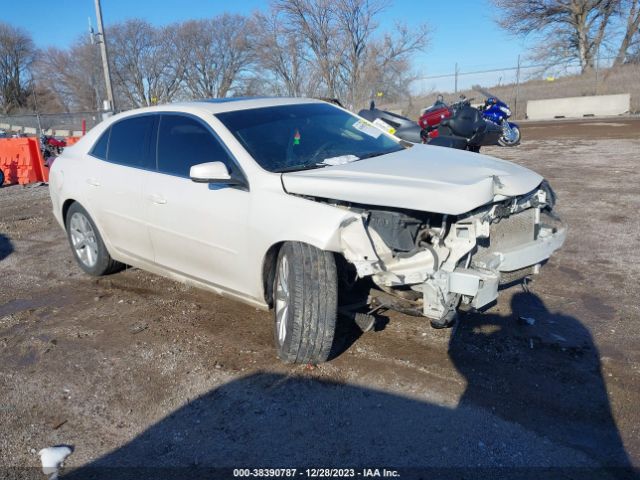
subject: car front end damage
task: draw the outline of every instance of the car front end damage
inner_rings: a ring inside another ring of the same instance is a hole
[[[461,304],[477,309],[487,306],[497,298],[499,286],[535,273],[554,251],[561,247],[566,237],[566,229],[553,211],[556,196],[545,181],[540,186],[525,195],[505,198],[496,197],[493,202],[461,215],[448,215],[341,203],[335,204],[359,214],[342,223],[340,230],[340,245],[344,258],[354,266],[360,278],[369,277],[387,294],[400,300],[398,305],[410,305],[405,309],[429,318],[434,326],[443,326]]]

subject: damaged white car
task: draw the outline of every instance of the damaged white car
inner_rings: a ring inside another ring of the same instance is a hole
[[[450,325],[461,305],[480,309],[496,299],[500,285],[534,273],[564,241],[567,232],[553,212],[554,194],[541,176],[521,166],[482,155],[438,147],[405,144],[344,109],[324,102],[306,99],[258,98],[175,104],[125,112],[104,121],[58,158],[51,169],[50,188],[54,215],[67,232],[71,248],[82,270],[100,276],[131,265],[223,294],[274,312],[274,337],[280,359],[287,362],[320,362],[328,359],[334,339],[339,293],[367,281],[372,286],[359,317],[377,308],[391,308],[426,317],[435,328]]]

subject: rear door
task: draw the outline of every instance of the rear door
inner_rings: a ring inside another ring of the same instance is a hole
[[[189,177],[190,167],[197,164],[216,161],[224,162],[231,171],[242,174],[231,154],[209,126],[196,117],[187,114],[161,114],[158,132],[157,171],[144,186],[144,200],[149,209],[149,230],[156,262],[166,268],[209,283],[239,292],[245,292],[248,286],[242,280],[245,270],[248,228],[247,221],[250,199],[249,192],[235,187],[192,182]]]
[[[101,233],[118,252],[153,262],[153,254],[146,224],[146,203],[142,201],[142,186],[148,176],[155,168],[155,156],[157,115],[147,114],[124,119],[113,124],[96,143],[90,154],[98,160],[87,179],[91,211],[99,226]]]

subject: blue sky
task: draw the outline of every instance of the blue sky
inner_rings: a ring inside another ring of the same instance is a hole
[[[425,22],[432,27],[431,45],[426,51],[416,56],[414,63],[419,75],[436,75],[452,72],[457,61],[462,72],[515,65],[519,53],[526,54],[527,43],[512,37],[497,27],[493,21],[495,11],[488,0],[391,0],[391,6],[380,18],[381,29],[391,30],[395,21],[400,20],[411,26]],[[94,0],[30,0],[12,3],[12,7],[3,9],[1,21],[24,28],[30,33],[39,47],[53,46],[65,47],[87,32],[89,16],[95,28]],[[101,0],[105,24],[135,17],[144,18],[154,24],[161,25],[191,18],[203,18],[224,12],[249,13],[257,9],[267,9],[268,0],[241,0],[234,2],[213,0]],[[444,80],[425,82],[422,88],[442,87],[453,80]],[[476,80],[471,78],[460,78],[461,86]]]

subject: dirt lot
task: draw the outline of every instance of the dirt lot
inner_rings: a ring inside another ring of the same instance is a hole
[[[75,264],[64,234],[51,216],[47,186],[0,188],[0,468],[0,477],[40,478],[38,449],[62,443],[75,446],[63,478],[87,478],[108,471],[108,478],[121,478],[128,470],[103,470],[119,466],[168,468],[138,472],[136,478],[171,478],[206,467],[364,466],[439,467],[442,475],[457,478],[533,475],[545,479],[547,467],[557,468],[554,478],[632,478],[633,472],[616,467],[640,466],[640,248],[640,121],[602,120],[595,122],[564,122],[558,125],[525,124],[522,145],[513,149],[489,148],[485,152],[529,166],[546,176],[559,194],[559,212],[571,228],[566,245],[525,290],[519,285],[503,291],[498,304],[484,314],[464,314],[456,330],[433,331],[425,320],[391,313],[379,319],[377,331],[361,335],[343,320],[334,360],[316,367],[282,365],[274,355],[270,314],[134,269],[99,279],[87,277]],[[519,317],[535,319],[533,326]]]

